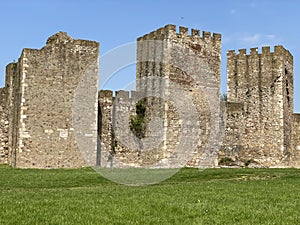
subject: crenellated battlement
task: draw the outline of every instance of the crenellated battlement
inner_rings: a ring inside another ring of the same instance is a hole
[[[117,99],[128,100],[129,98],[129,91],[119,90],[121,91],[116,91],[115,94],[115,98]]]
[[[141,90],[140,86],[144,86],[148,89],[154,90],[161,85],[144,84],[143,79],[141,78],[148,76],[171,77],[173,81],[184,83],[181,74],[170,65],[178,64],[176,66],[185,61],[189,62],[193,61],[206,62],[202,65],[208,66],[211,70],[213,75],[217,81],[220,81],[221,61],[221,34],[213,33],[205,31],[200,32],[198,29],[190,29],[186,27],[173,25],[169,24],[137,39],[138,40],[137,49],[137,71],[136,75],[137,81],[137,91]],[[194,68],[191,74],[198,73],[195,71],[199,68]],[[158,41],[157,43],[153,42],[146,42],[146,40]],[[151,63],[154,61],[158,62],[162,61],[164,63]],[[161,43],[165,41],[170,44]]]
[[[300,114],[293,114],[292,121],[300,124]]]
[[[227,52],[227,78],[228,102],[244,103],[244,107],[243,118],[233,121],[231,126],[243,127],[244,131],[240,130],[238,135],[242,134],[243,140],[238,145],[243,145],[245,149],[245,156],[249,155],[254,156],[258,159],[263,161],[267,159],[263,155],[269,155],[275,159],[282,158],[293,148],[291,130],[291,125],[295,119],[292,115],[294,109],[293,100],[294,93],[293,78],[293,58],[289,51],[282,46],[274,46],[273,52],[269,46],[262,47],[260,52],[258,47],[250,48],[247,53],[247,49],[239,49],[236,53],[233,49]],[[257,148],[266,153],[261,154],[256,152]],[[237,140],[229,136],[233,143]],[[274,143],[274,139],[279,140]],[[273,149],[277,149],[276,153]]]
[[[141,95],[139,92],[135,91],[131,90],[133,91],[129,91],[119,90],[121,91],[117,91],[116,90],[114,99],[117,99],[117,102],[123,101],[121,102],[127,102],[131,104],[132,103],[136,103],[139,99],[140,101]]]
[[[251,94],[250,91],[247,90],[259,88],[261,90],[270,86],[275,87],[276,84],[272,84],[277,78],[275,77],[284,77],[284,72],[289,71],[292,73],[292,68],[287,68],[289,63],[291,66],[293,63],[293,58],[289,51],[284,48],[284,47],[280,45],[274,47],[274,51],[271,51],[271,49],[268,45],[261,48],[261,54],[258,47],[251,48],[247,53],[247,49],[239,49],[237,52],[233,50],[229,50],[227,53],[227,65],[228,87],[228,96],[230,101],[240,101],[242,102],[247,100]],[[275,90],[274,87],[272,93],[275,94]]]
[[[104,98],[112,98],[113,96],[113,91],[109,90],[100,90],[98,93],[99,98],[103,99]]]
[[[235,50],[228,50],[227,52],[227,56],[229,59],[234,58],[240,58],[248,56],[253,56],[251,57],[258,56],[262,57],[267,56],[274,55],[279,56],[283,56],[283,55],[290,58],[294,58],[293,57],[290,52],[281,45],[277,45],[279,46],[274,46],[274,51],[271,51],[271,50],[270,46],[263,46],[261,49],[261,53],[259,53],[259,49],[258,47],[250,48],[250,50],[247,54],[247,49],[239,49],[237,53]]]
[[[142,36],[137,39],[138,41],[147,40],[167,39],[172,38],[198,38],[203,40],[207,42],[209,41],[216,42],[221,42],[221,34],[215,33],[211,34],[211,32],[203,31],[202,30],[202,35],[200,35],[201,31],[197,29],[193,29],[189,30],[187,27],[179,26],[178,28],[178,32],[176,26],[171,24],[169,24],[165,26]]]
[[[98,94],[100,101],[106,101],[104,102],[110,101],[114,102],[112,101],[118,100],[115,102],[130,103],[136,103],[141,98],[141,94],[139,92],[135,91],[127,91],[121,90],[117,91],[105,90],[100,90]]]
[[[271,53],[270,46],[263,46],[262,49],[262,55],[270,55]]]
[[[185,27],[179,26],[179,32],[176,33],[177,37],[187,37],[200,38],[204,40],[208,41],[208,40],[216,42],[221,41],[221,34],[208,32],[209,31],[202,31],[202,35],[199,34],[201,34],[200,30],[196,29],[191,29],[189,34],[189,29]]]
[[[255,56],[258,55],[258,48],[250,48],[250,54],[251,56]]]

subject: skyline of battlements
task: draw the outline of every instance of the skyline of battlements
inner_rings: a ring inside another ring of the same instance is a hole
[[[202,36],[199,29],[190,29],[186,27],[173,25],[174,24],[168,24],[163,27],[144,35],[143,35],[136,39],[138,40],[136,41],[147,40],[154,38],[159,38],[166,37],[172,35],[178,37],[178,38],[183,37],[194,38],[198,38],[203,40],[207,40],[220,41],[222,35],[218,33],[213,33],[206,31],[202,31]]]
[[[234,50],[229,50],[227,51],[227,55],[228,57],[239,56],[246,56],[261,55],[259,56],[268,55],[279,55],[283,53],[292,58],[294,58],[293,57],[289,50],[285,49],[283,45],[275,45],[273,51],[271,51],[271,46],[252,47],[253,48],[245,49],[246,48],[242,49]]]
[[[182,35],[179,33],[185,34],[189,33],[188,36],[200,36],[200,30],[196,29],[190,29],[183,26],[177,26],[170,24],[168,24],[163,27],[142,36],[137,39],[138,40],[145,38],[143,37],[148,37],[152,36],[156,33],[160,33],[165,30],[170,30],[174,31],[178,35]],[[245,53],[241,54],[244,51],[246,51],[246,55],[250,55],[257,52],[258,52],[258,55],[264,54],[268,54],[270,51],[270,55],[275,53],[275,50],[271,51],[272,46],[262,46],[260,47],[255,47],[251,48],[234,50],[229,50],[227,51],[227,55],[231,55],[229,54],[235,55],[240,57]],[[222,94],[226,94],[228,92],[226,89],[227,77],[227,73],[226,75],[226,79],[222,78],[222,90],[223,88]],[[205,33],[209,34],[210,33],[211,38],[218,37],[220,38],[223,35],[216,33],[202,31],[202,35],[201,38],[203,38],[204,34]],[[85,42],[85,40],[80,40],[74,39],[72,40],[79,43],[77,44],[90,44],[97,43],[94,41],[87,41],[86,43],[82,43],[80,42]],[[47,46],[45,46],[39,49],[31,48],[24,48],[24,50],[31,51],[41,50]],[[64,33],[67,35],[69,35],[65,32],[61,31],[57,33]],[[50,36],[46,42],[50,42],[51,37]],[[251,49],[257,49],[259,50],[254,50],[251,54]],[[224,78],[224,69],[222,69],[223,71],[222,75]],[[226,49],[223,49],[222,52],[226,51]],[[222,67],[224,67],[224,63],[222,63]],[[295,109],[299,106],[295,105]],[[117,88],[113,90],[118,90],[118,88]],[[287,53],[291,55],[291,53],[287,50],[290,53]],[[249,50],[250,49],[250,54],[249,52],[248,54]],[[297,84],[294,85],[297,86]],[[297,101],[297,99],[294,100]],[[224,57],[223,60],[224,62]],[[135,75],[130,75],[133,76]]]
[[[185,166],[216,167],[221,157],[229,157],[241,165],[251,157],[260,167],[283,166],[299,166],[300,153],[299,114],[293,113],[294,89],[293,55],[282,46],[275,46],[273,54],[270,47],[263,47],[261,53],[255,48],[251,48],[248,54],[246,48],[227,52],[228,98],[225,103],[220,100],[221,35],[203,31],[203,38],[198,37],[199,31],[193,28],[189,37],[187,28],[179,27],[179,33],[174,25],[168,25],[138,39],[138,44],[144,40],[160,40],[149,45],[137,45],[137,77],[138,91],[125,91],[97,90],[98,74],[99,42],[73,39],[64,32],[59,32],[51,36],[40,50],[24,49],[18,61],[7,66],[7,85],[1,89],[1,116],[5,122],[0,131],[0,142],[2,146],[0,161],[19,167],[69,167],[86,165],[79,155],[72,154],[81,150],[88,155],[88,164],[108,167],[141,167],[151,165],[155,167],[173,168]],[[164,63],[154,61],[150,63],[148,59],[156,56],[157,51],[166,58]],[[136,105],[142,94],[160,94],[150,97]],[[79,129],[77,122],[83,119],[86,123]],[[86,148],[84,143],[89,143],[91,152],[86,152]],[[194,77],[187,82],[186,78],[189,74]],[[168,44],[162,49],[160,44],[164,42]],[[225,134],[222,143],[218,138]],[[163,79],[147,79],[151,76]],[[168,85],[172,82],[177,89]],[[98,134],[101,144],[96,140]],[[80,133],[81,140],[76,139]],[[44,150],[39,150],[43,144]]]

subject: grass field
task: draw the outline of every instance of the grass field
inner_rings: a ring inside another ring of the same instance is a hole
[[[195,169],[182,169],[173,177],[163,182],[149,186],[126,186],[113,183],[103,178],[90,168],[74,169],[41,170],[27,169],[14,169],[7,166],[0,166],[0,225],[35,224],[289,224],[293,225],[300,224],[300,170],[292,169],[209,169],[202,171]]]

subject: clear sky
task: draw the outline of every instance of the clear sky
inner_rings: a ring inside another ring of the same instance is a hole
[[[294,56],[295,90],[295,111],[300,113],[300,31],[299,27],[300,15],[300,1],[294,0],[216,0],[205,1],[199,0],[168,0],[147,0],[110,0],[89,0],[31,0],[21,1],[0,1],[0,22],[2,31],[0,37],[0,64],[1,76],[0,83],[2,87],[4,82],[5,67],[8,63],[18,59],[23,48],[41,48],[45,43],[48,37],[59,31],[65,31],[74,38],[81,39],[95,40],[100,42],[101,55],[120,45],[135,41],[137,37],[152,31],[167,24],[174,24],[222,34],[222,92],[226,92],[226,51],[232,49],[238,50],[242,48],[259,47],[267,45],[273,46],[280,44],[289,50]],[[135,78],[134,70],[130,69],[121,74],[117,80],[112,80],[106,87],[116,90],[124,87],[124,83]]]

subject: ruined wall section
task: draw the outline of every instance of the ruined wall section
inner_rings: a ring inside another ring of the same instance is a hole
[[[98,124],[99,136],[101,145],[99,150],[98,150],[101,157],[100,166],[103,167],[121,167],[132,166],[137,167],[139,166],[138,157],[138,152],[136,148],[132,148],[130,141],[133,136],[130,131],[130,117],[134,114],[135,110],[135,105],[133,102],[132,98],[129,98],[130,93],[127,91],[119,91],[115,92],[115,96],[113,96],[113,92],[109,90],[99,90],[99,119]]]
[[[19,119],[20,109],[20,101],[21,103],[19,87],[20,88],[21,75],[20,70],[21,61],[20,60],[17,62],[11,63],[6,66],[5,87],[1,89],[1,130],[2,134],[0,135],[2,140],[1,139],[1,144],[2,150],[0,150],[2,156],[0,161],[2,163],[6,163],[10,164],[14,166],[15,164],[15,158],[16,152],[14,147],[17,145],[18,129],[18,125],[20,118]]]
[[[130,127],[130,121],[131,117],[135,115],[136,97],[135,92],[121,91],[117,91],[114,98],[113,105],[112,119],[113,135],[113,146],[114,154],[112,157],[112,165],[116,167],[139,167],[141,163],[138,138],[131,132]],[[130,94],[132,95],[130,98]]]
[[[243,157],[243,156],[239,154],[243,152],[239,150],[244,148],[244,144],[243,142],[245,130],[244,123],[244,104],[242,103],[227,102],[226,101],[224,117],[225,115],[224,121],[226,121],[225,126],[225,133],[220,151],[218,152],[219,156],[219,159],[226,158],[224,157],[229,157],[233,159]]]
[[[278,60],[280,63],[279,67],[282,72],[282,83],[283,117],[284,139],[283,143],[284,149],[283,148],[284,159],[287,164],[290,160],[294,160],[291,158],[292,138],[292,128],[294,109],[294,78],[293,57],[289,51],[285,50],[282,46],[275,46],[275,53],[277,54]]]
[[[152,137],[147,137],[140,139],[132,132],[131,127],[132,122],[131,121],[136,115],[136,106],[139,101],[143,99],[140,93],[135,91],[127,92],[129,91],[116,91],[113,98],[113,92],[108,90],[99,90],[99,121],[98,125],[99,135],[99,154],[101,158],[101,163],[99,164],[103,167],[116,167],[120,168],[133,167],[155,167],[163,157],[161,150],[162,146],[161,135],[158,145],[152,143],[156,143],[157,139]],[[161,133],[155,135],[163,134]]]
[[[8,113],[7,99],[8,95],[8,88],[6,87],[2,88],[0,88],[0,164],[6,163],[7,165],[9,156],[8,143],[8,118],[9,120]]]
[[[111,162],[112,164],[112,158],[114,154],[115,150],[114,149],[114,145],[113,141],[114,141],[112,125],[113,96],[113,92],[109,90],[100,90],[99,92],[98,103],[98,148],[97,161],[99,166],[104,167],[112,167]]]
[[[12,151],[16,157],[14,165],[18,167],[54,168],[59,167],[74,167],[83,166],[88,164],[84,159],[86,156],[91,163],[96,163],[97,140],[97,114],[98,110],[97,97],[98,62],[99,46],[97,42],[78,40],[74,40],[65,33],[61,32],[50,37],[47,41],[47,45],[40,50],[30,49],[24,49],[18,63],[19,76],[18,80],[20,85],[14,85],[12,93],[12,111],[15,115],[12,119],[10,127],[13,126],[12,131]],[[82,155],[78,148],[81,143],[76,143],[75,138],[75,134],[88,146],[86,155]],[[86,106],[82,110],[82,115],[78,114],[80,106]],[[78,127],[78,124],[82,123],[83,118],[84,125]]]
[[[241,160],[247,160],[251,157],[262,165],[269,166],[277,166],[283,164],[289,154],[288,151],[290,144],[290,132],[291,117],[293,110],[292,95],[293,97],[293,58],[290,53],[281,46],[275,46],[274,52],[270,52],[270,47],[263,47],[260,55],[257,48],[251,48],[249,56],[244,49],[240,49],[237,55],[234,51],[229,51],[227,55],[228,96],[228,102],[244,103],[244,121],[236,121],[240,126],[245,125],[245,130],[242,139],[243,146],[239,146],[238,150]],[[236,146],[227,142],[226,146],[233,145],[227,149],[230,153]]]
[[[21,69],[22,62],[20,58],[17,62],[8,64],[6,68],[6,80],[5,85],[8,89],[7,101],[8,113],[8,148],[9,154],[8,163],[13,166],[17,165],[16,164],[16,156],[17,152],[16,150],[18,145],[19,135],[20,112],[21,110],[21,91],[20,89],[22,76]]]
[[[293,166],[299,168],[300,166],[300,114],[293,114],[292,120],[292,124],[291,128],[292,132],[292,153],[291,162],[289,166]]]

